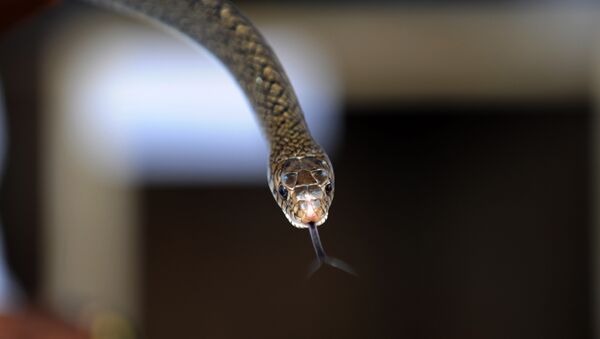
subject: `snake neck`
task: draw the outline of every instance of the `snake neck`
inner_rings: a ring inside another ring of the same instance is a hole
[[[233,4],[226,0],[87,0],[87,1],[130,13],[141,14],[173,28],[204,46],[216,56],[230,71],[245,93],[255,112],[265,135],[268,139],[274,160],[289,156],[301,156],[323,152],[311,137],[296,96],[290,82],[274,52],[264,38],[256,28]]]
[[[326,153],[310,136],[307,138],[300,136],[282,137],[271,142],[270,161],[271,164],[279,164],[290,158],[299,158],[312,157],[327,158]]]

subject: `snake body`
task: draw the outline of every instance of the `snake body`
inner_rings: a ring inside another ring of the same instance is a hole
[[[240,85],[253,108],[270,147],[268,178],[269,186],[274,198],[291,224],[298,228],[309,228],[315,250],[320,262],[328,263],[348,271],[352,271],[342,264],[337,265],[331,261],[322,248],[316,229],[326,221],[334,193],[334,175],[331,163],[323,148],[312,138],[299,103],[290,82],[272,49],[257,29],[233,4],[226,0],[87,0],[93,3],[128,13],[141,14],[177,30],[208,49],[226,66]]]

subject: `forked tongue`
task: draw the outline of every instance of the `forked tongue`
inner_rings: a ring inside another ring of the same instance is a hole
[[[341,260],[327,255],[321,243],[317,228],[314,222],[309,222],[309,230],[313,246],[315,250],[317,258],[309,267],[309,272],[307,278],[309,278],[323,265],[321,264],[326,264],[336,268],[354,276],[359,276],[350,265]]]

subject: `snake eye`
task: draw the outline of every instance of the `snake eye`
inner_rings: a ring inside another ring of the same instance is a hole
[[[333,188],[332,184],[330,183],[329,183],[325,186],[325,190],[327,194],[330,194],[332,192]]]
[[[280,195],[283,199],[287,199],[288,193],[287,189],[282,185],[280,185],[278,189],[278,191]]]

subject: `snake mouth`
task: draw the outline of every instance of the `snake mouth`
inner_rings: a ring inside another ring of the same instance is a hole
[[[295,219],[304,225],[309,225],[307,224],[313,223],[316,225],[321,224],[325,221],[323,217],[325,216],[326,210],[323,205],[325,203],[319,199],[313,199],[309,199],[297,201],[294,207],[293,212]]]
[[[294,208],[295,212],[290,213],[285,215],[292,225],[298,228],[308,228],[310,223],[314,223],[316,227],[322,225],[326,221],[328,217],[328,213],[324,209],[319,207],[317,208],[309,204],[304,208],[300,207],[305,203],[298,203],[299,209]]]
[[[297,215],[302,223],[308,224],[312,222],[316,224],[322,217],[325,213],[321,206],[321,202],[318,200],[312,199],[314,200],[309,200],[300,202],[298,211]]]

